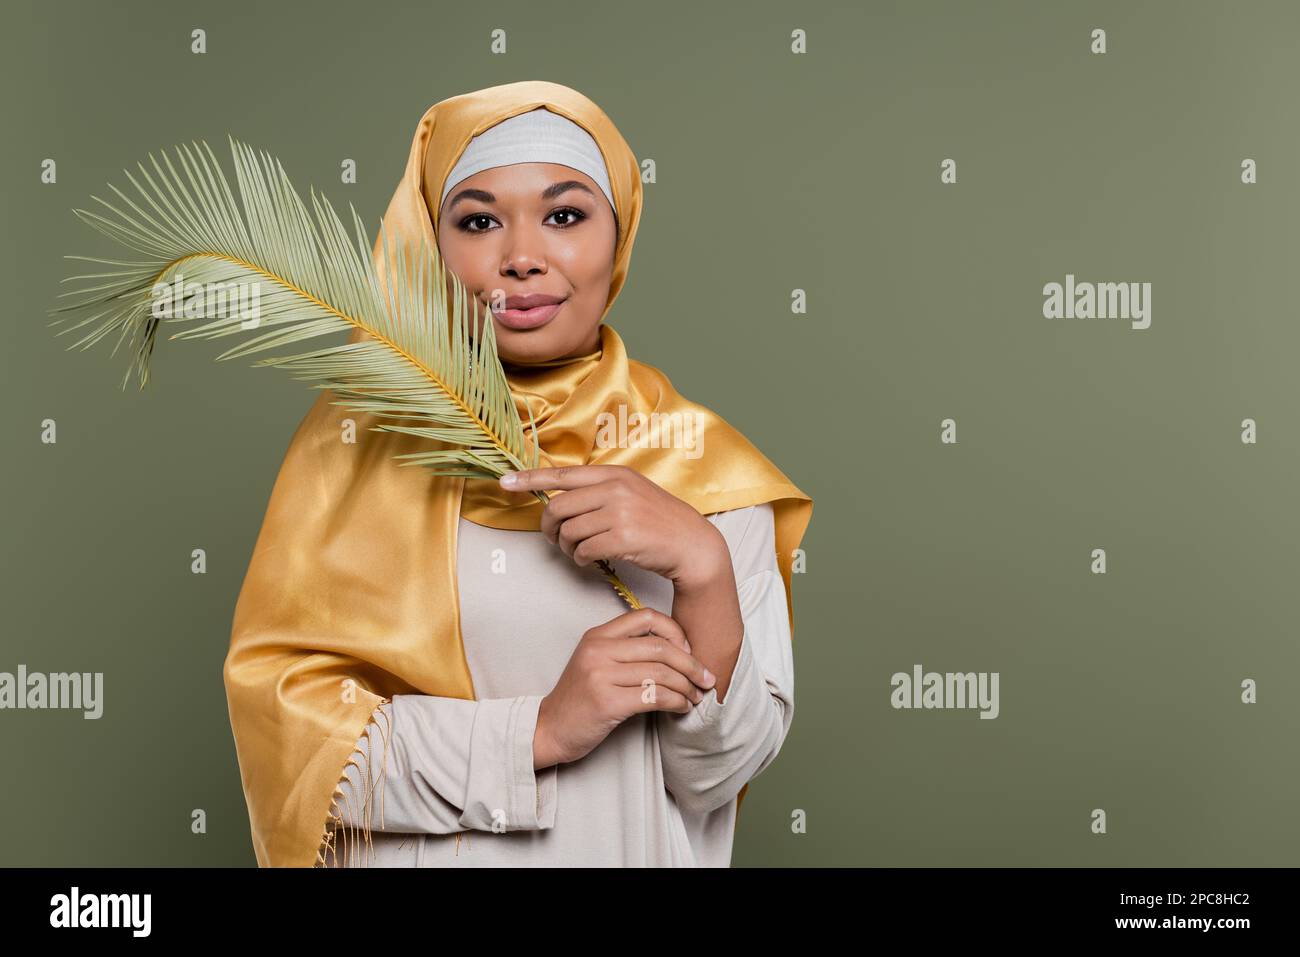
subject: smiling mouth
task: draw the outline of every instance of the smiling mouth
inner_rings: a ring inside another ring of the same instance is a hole
[[[504,309],[500,311],[494,311],[493,315],[506,327],[513,330],[528,330],[537,328],[551,321],[564,304],[565,300],[558,302],[539,305],[531,308],[513,309]]]

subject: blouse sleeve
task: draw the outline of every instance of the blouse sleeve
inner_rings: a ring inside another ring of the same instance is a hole
[[[443,834],[467,830],[504,831],[552,829],[555,820],[557,765],[534,771],[533,742],[541,696],[475,700],[412,694],[393,696],[391,702],[380,706],[387,720],[372,719],[339,786],[344,794],[338,801],[340,815],[346,824],[359,828],[366,817],[364,797],[370,793],[369,824],[374,831]]]
[[[723,806],[774,760],[791,725],[794,705],[792,640],[784,583],[777,564],[773,508],[769,503],[708,516],[726,536],[732,556],[744,629],[740,651],[724,701],[720,702],[714,688],[689,713],[655,712],[666,784],[681,809],[703,814]]]

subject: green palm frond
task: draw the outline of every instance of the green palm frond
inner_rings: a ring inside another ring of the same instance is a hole
[[[121,384],[124,390],[134,370],[142,390],[148,382],[150,361],[161,323],[203,322],[168,337],[212,339],[243,334],[246,340],[216,357],[220,360],[257,355],[360,328],[370,335],[360,341],[259,358],[253,365],[278,367],[338,396],[332,404],[377,417],[375,430],[406,433],[448,446],[395,456],[440,475],[495,479],[507,471],[539,467],[538,445],[528,440],[496,351],[493,323],[424,239],[414,252],[393,241],[381,221],[380,236],[388,282],[381,283],[364,228],[354,209],[352,238],[329,202],[312,190],[310,212],[277,160],[231,138],[239,202],[209,146],[177,146],[175,165],[164,151],[161,163],[149,153],[152,172],[137,163],[142,182],[123,170],[139,195],[134,199],[110,184],[119,206],[94,196],[106,213],[73,210],[90,226],[141,255],[135,262],[68,255],[109,269],[64,279],[79,286],[59,295],[79,300],[50,310],[54,327],[78,314],[90,313],[56,335],[90,327],[70,348],[87,348],[116,332],[113,355],[127,339],[133,356]],[[599,568],[633,609],[642,606],[603,560]]]

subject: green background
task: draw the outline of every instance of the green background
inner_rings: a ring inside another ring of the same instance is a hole
[[[8,774],[0,793],[1,865],[254,865],[221,674],[235,600],[283,452],[315,393],[281,372],[211,361],[226,343],[160,343],[148,389],[119,391],[126,359],[109,341],[72,353],[44,324],[73,254],[110,255],[114,247],[70,214],[153,151],[204,138],[225,158],[227,132],[278,156],[301,191],[313,184],[374,228],[401,174],[415,123],[430,104],[457,93],[521,79],[547,79],[579,88],[610,114],[639,157],[656,160],[628,282],[609,318],[634,356],[664,370],[683,394],[722,413],[815,499],[805,574],[795,579],[796,720],[778,759],[749,787],[733,859],[734,865],[1292,865],[1300,863],[1297,607],[1296,240],[1300,7],[1287,3],[798,3],[191,4],[5,3],[3,10],[3,279],[9,314],[4,362],[4,624],[0,670],[105,672],[105,717],[87,722],[78,711],[0,711]],[[1002,715],[891,709],[889,677],[918,663],[937,671],[999,671]],[[1070,273],[1082,280],[1152,282],[1152,326],[1042,318],[1042,286]],[[1259,184],[1240,184],[1242,158],[1259,162]],[[939,423],[956,418],[959,444],[941,445]],[[1107,29],[1109,53],[1089,52],[1092,28]],[[359,183],[339,184],[342,159],[357,160]],[[208,574],[190,574],[193,547],[207,549]],[[207,834],[190,834],[190,809],[207,810]],[[1242,679],[1259,681],[1259,703],[1240,703]],[[508,54],[489,53],[492,29],[508,31]],[[1258,445],[1240,443],[1244,417],[1259,422]],[[1089,573],[1095,547],[1107,549],[1109,574]],[[57,446],[38,440],[45,417],[58,420]],[[1090,833],[1091,809],[1107,810],[1108,834]],[[958,184],[940,184],[939,163],[957,160]],[[808,315],[790,314],[794,288],[808,291]],[[208,53],[189,53],[193,28],[207,30]],[[39,182],[44,158],[58,161],[57,185]],[[808,53],[789,52],[794,28],[808,31]],[[794,809],[807,812],[807,834],[790,832]]]

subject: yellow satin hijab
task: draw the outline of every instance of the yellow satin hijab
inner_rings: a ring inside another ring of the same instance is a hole
[[[344,772],[378,707],[400,693],[475,698],[460,631],[456,568],[458,516],[492,528],[538,530],[542,504],[530,493],[506,492],[495,481],[434,476],[421,467],[399,467],[393,456],[432,447],[426,440],[401,433],[369,430],[381,420],[331,404],[335,394],[324,389],[289,442],[236,606],[223,676],[258,866],[322,866],[336,853]],[[526,428],[531,404],[543,465],[620,464],[630,466],[705,514],[772,501],[775,512],[776,548],[793,629],[791,565],[811,515],[812,501],[736,430],[711,411],[678,395],[663,372],[627,357],[621,337],[603,321],[625,280],[643,199],[637,158],[611,121],[592,101],[565,85],[526,80],[445,99],[425,112],[416,130],[403,177],[384,217],[391,238],[416,247],[422,234],[432,247],[442,185],[471,139],[504,119],[541,106],[573,121],[591,133],[605,158],[619,221],[614,270],[596,352],[574,359],[508,367],[507,377]],[[596,447],[597,418],[603,410],[617,415],[621,403],[628,413],[702,414],[707,439],[705,455],[690,460],[673,449]],[[381,244],[373,252],[382,273]]]

